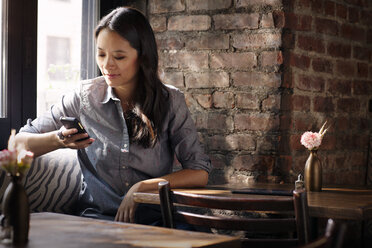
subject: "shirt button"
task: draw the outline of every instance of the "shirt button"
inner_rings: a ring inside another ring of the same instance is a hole
[[[128,188],[129,184],[127,181],[125,184]]]
[[[128,167],[124,165],[124,166],[121,167],[124,169],[126,169]]]

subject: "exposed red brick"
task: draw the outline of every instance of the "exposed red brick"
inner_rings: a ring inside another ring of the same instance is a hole
[[[268,170],[272,170],[274,166],[275,162],[275,160],[273,156],[267,155],[266,156],[262,155],[237,155],[232,161],[232,165],[234,169],[241,170],[245,170],[259,172],[257,171],[266,172],[266,174]]]
[[[305,150],[306,148],[300,143],[301,137],[301,135],[299,134],[292,134],[294,135],[290,135],[289,143],[290,147],[290,149],[296,151],[301,150]]]
[[[330,42],[327,47],[327,53],[332,56],[337,57],[350,58],[351,56],[351,46],[350,44],[346,44],[335,42]]]
[[[313,58],[312,63],[312,67],[314,71],[318,72],[333,73],[333,65],[332,61],[324,58]]]
[[[188,10],[208,10],[225,9],[230,7],[231,6],[232,0],[186,0],[186,5]]]
[[[183,0],[171,0],[167,1],[159,0],[152,0],[154,1],[149,1],[150,8],[149,9],[151,13],[160,13],[179,12],[185,10],[185,5]]]
[[[372,11],[370,10],[362,10],[361,13],[361,23],[362,23],[367,26],[370,26],[372,22]]]
[[[335,150],[336,148],[337,140],[335,136],[331,134],[328,133],[323,137],[322,142],[320,149],[323,150]]]
[[[341,37],[356,41],[363,42],[364,42],[366,38],[366,34],[364,29],[357,27],[354,25],[346,24],[342,24],[341,29],[341,33],[340,31]]]
[[[255,5],[263,5],[280,6],[282,4],[282,0],[237,0],[236,3],[236,7],[240,8],[241,7],[251,7]]]
[[[219,30],[220,29],[228,29],[226,30],[233,29],[258,29],[259,15],[260,14],[254,13],[252,14],[224,14],[214,15],[213,17],[215,29]]]
[[[358,77],[363,78],[367,78],[368,76],[368,64],[366,63],[358,63],[357,66],[357,73]]]
[[[292,66],[305,70],[309,70],[308,69],[310,65],[310,57],[303,55],[299,55],[294,53],[290,53],[289,58],[289,65]]]
[[[194,31],[198,30],[202,31],[207,30],[211,27],[211,19],[209,16],[205,15],[186,15],[188,16],[182,15],[184,16],[173,16],[169,17],[168,24],[168,29],[174,31]]]
[[[219,151],[224,150],[230,151],[237,150],[255,150],[256,146],[255,138],[251,136],[253,135],[247,134],[233,134],[231,135],[224,136],[220,135],[216,135],[211,137],[207,139],[208,145],[208,146],[211,150],[215,150]]]
[[[272,16],[273,14],[273,19],[275,28],[283,28],[285,25],[285,16],[283,11],[281,11],[275,10],[274,12],[273,10]]]
[[[210,131],[215,131],[219,132],[223,131],[224,132],[233,130],[233,124],[232,117],[230,116],[226,116],[226,114],[214,113],[209,112],[207,113],[196,114],[194,118],[195,124],[196,125],[198,129],[207,129]]]
[[[279,140],[277,136],[264,136],[266,137],[262,137],[257,140],[257,150],[261,151],[265,151],[269,152],[276,151],[278,146]]]
[[[344,0],[345,2],[353,5],[362,6],[363,2],[363,0]]]
[[[342,75],[347,77],[351,77],[355,76],[356,72],[356,65],[354,62],[350,61],[342,61],[340,60],[336,62],[336,73],[338,73],[338,75]]]
[[[355,23],[359,22],[360,18],[359,17],[359,10],[358,8],[350,7],[348,9],[348,19],[350,23]]]
[[[300,15],[288,12],[286,12],[285,15],[285,27],[296,31],[310,31],[311,29],[312,20],[312,16],[304,15]]]
[[[306,91],[321,92],[323,92],[325,83],[323,78],[315,76],[299,74],[298,76],[297,74],[297,80],[295,80],[295,87],[298,89]]]
[[[200,73],[186,73],[185,76],[185,83],[187,88],[207,88],[224,87],[228,87],[229,85],[229,77],[227,73],[225,72],[204,72]]]
[[[350,95],[351,93],[352,82],[348,80],[341,80],[333,78],[332,78],[328,80],[328,87],[327,92],[332,95]]]
[[[310,0],[311,4],[311,9],[313,13],[323,14],[323,6],[324,0]]]
[[[367,43],[370,44],[372,43],[372,29],[369,29],[367,32]]]
[[[242,69],[251,68],[257,65],[257,58],[254,52],[244,52],[242,53],[220,53],[212,54],[211,56],[211,60],[210,64],[212,68],[229,68]]]
[[[194,49],[198,50],[207,49],[228,49],[229,47],[229,35],[225,34],[208,34],[203,33],[199,35],[201,36],[196,37],[192,37],[187,41],[186,42],[186,48],[189,49]]]
[[[268,66],[272,66],[279,65],[283,63],[283,59],[282,52],[280,51],[271,51],[265,52],[265,51],[261,53],[261,66],[263,67]]]
[[[208,154],[211,160],[211,164],[212,164],[214,169],[225,169],[223,168],[227,167],[226,158],[225,160],[226,156],[225,155],[215,154]]]
[[[279,47],[281,44],[281,34],[277,33],[264,33],[252,34],[248,34],[244,33],[246,34],[242,34],[232,35],[233,42],[232,40],[233,47],[240,49],[249,49],[266,48]]]
[[[295,35],[293,33],[285,31],[283,31],[282,38],[282,44],[283,48],[288,49],[293,49],[295,46]]]
[[[160,50],[179,50],[183,48],[184,47],[184,43],[182,39],[182,36],[166,37],[168,36],[158,36],[157,34],[156,39],[157,45]]]
[[[287,114],[285,115],[281,115],[280,118],[280,130],[285,130],[285,131],[289,130],[293,128],[293,122],[292,117]]]
[[[302,115],[297,114],[293,121],[294,130],[297,131],[305,132],[306,131],[312,130],[312,126],[314,121],[312,115],[308,113],[301,113]],[[310,103],[309,104],[310,106]]]
[[[324,40],[310,36],[298,35],[297,42],[298,42],[297,44],[299,48],[308,51],[314,51],[318,53],[324,53],[325,51],[325,47]]]
[[[353,84],[353,94],[356,95],[372,95],[372,81],[354,81]]]
[[[342,4],[336,3],[336,16],[340,18],[345,19],[347,18],[347,8],[346,6]]]
[[[280,95],[269,95],[268,98],[264,99],[262,102],[262,110],[267,111],[278,111],[280,108],[280,99],[281,101]]]
[[[359,134],[361,135],[353,134],[343,134],[338,137],[338,141],[336,145],[338,149],[353,150],[357,149],[361,147],[367,147],[368,145],[369,139],[368,135]]]
[[[212,98],[211,94],[194,94],[194,97],[199,105],[206,109],[208,109],[212,107]]]
[[[259,72],[234,72],[233,74],[232,72],[233,85],[236,86],[243,86],[260,87],[264,86],[265,87],[272,87],[276,88],[280,86],[281,83],[280,74],[274,73],[268,73],[270,74]]]
[[[162,75],[162,80],[163,78],[164,83],[172,85],[179,88],[184,88],[184,82],[183,73],[181,72],[164,72],[160,75]]]
[[[162,32],[166,30],[166,17],[152,17],[150,20],[151,25],[154,32]]]
[[[258,110],[260,105],[259,99],[258,98],[256,94],[248,93],[236,93],[236,107],[240,109],[245,109]]]
[[[354,46],[353,49],[353,58],[360,60],[369,61],[371,57],[372,51],[372,50],[366,47],[356,46]]]
[[[338,22],[333,20],[321,18],[316,18],[315,22],[316,30],[317,32],[327,34],[336,36],[337,35],[338,35],[339,30],[339,26]]]
[[[281,109],[283,110],[302,111],[310,111],[310,106],[311,102],[309,97],[308,96],[298,95],[283,95],[282,98]]]
[[[281,74],[283,75],[283,79],[281,87],[282,86],[284,88],[292,88],[294,84],[294,73],[290,70],[286,70]]]
[[[335,3],[330,1],[325,1],[324,4],[324,9],[325,15],[334,16],[335,16]]]
[[[264,28],[274,28],[274,23],[273,14],[271,13],[267,13],[269,14],[263,14],[261,20],[261,27]]]
[[[256,113],[258,114],[236,114],[234,117],[234,125],[236,130],[241,130],[262,131],[273,131],[278,129],[279,125],[279,120],[278,116],[271,116],[267,114],[260,114]]]
[[[213,106],[216,108],[221,108],[230,109],[234,108],[235,104],[234,99],[234,94],[230,92],[223,92],[215,91],[212,96],[213,102]]]
[[[189,69],[197,71],[208,68],[208,54],[206,53],[202,53],[182,52],[177,52],[173,53],[159,53],[160,57],[161,65],[162,66],[166,68],[176,68]]]
[[[359,99],[351,98],[342,98],[337,101],[337,111],[340,112],[355,113],[359,111],[360,107],[360,101]]]
[[[313,110],[316,112],[333,112],[334,110],[334,105],[331,97],[315,97],[313,100]]]

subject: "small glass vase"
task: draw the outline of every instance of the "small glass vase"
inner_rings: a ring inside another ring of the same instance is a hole
[[[21,245],[25,245],[28,241],[29,227],[29,221],[30,217],[29,206],[28,200],[26,192],[22,183],[22,177],[18,172],[17,175],[8,174],[12,179],[7,187],[3,197],[2,208],[2,212],[3,214],[1,223],[3,227],[4,232],[7,233],[8,238],[11,240],[12,244],[17,246]]]
[[[305,187],[306,191],[313,191],[320,192],[322,188],[322,165],[320,160],[317,154],[317,150],[311,150],[308,158],[305,165],[304,177]]]

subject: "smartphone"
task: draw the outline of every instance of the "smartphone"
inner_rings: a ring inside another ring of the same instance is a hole
[[[85,129],[81,123],[77,118],[73,117],[67,117],[63,116],[59,118],[62,124],[63,124],[66,129],[76,128],[79,131],[76,133],[87,133]],[[84,140],[89,139],[89,135],[88,137],[81,139],[80,139],[76,141],[80,141]]]

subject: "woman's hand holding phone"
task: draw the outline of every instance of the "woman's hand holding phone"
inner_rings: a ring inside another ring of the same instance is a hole
[[[87,147],[94,142],[94,139],[90,138],[88,134],[85,129],[77,118],[71,117],[61,117],[60,120],[61,121],[63,125],[57,134],[61,143],[62,143],[64,147],[68,148],[77,149],[82,149]]]

